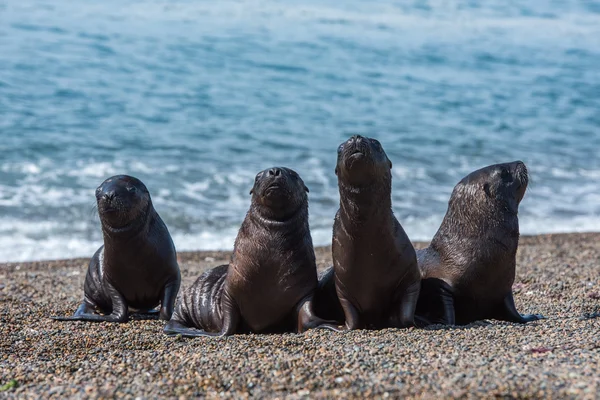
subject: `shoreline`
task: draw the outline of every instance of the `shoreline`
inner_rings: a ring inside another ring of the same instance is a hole
[[[62,323],[50,320],[47,316],[72,313],[81,300],[88,258],[10,263],[0,263],[0,386],[2,397],[52,397],[61,398],[129,396],[135,397],[222,396],[226,397],[255,396],[274,398],[395,396],[428,397],[495,396],[526,397],[597,398],[600,392],[600,318],[591,318],[592,314],[600,312],[600,232],[522,236],[517,256],[516,278],[513,287],[517,308],[522,313],[542,313],[547,319],[523,325],[494,321],[480,322],[463,327],[434,327],[426,329],[388,329],[377,331],[361,330],[343,334],[320,330],[310,331],[304,334],[262,335],[235,335],[231,337],[186,339],[166,337],[162,333],[163,321],[134,321],[125,324]],[[222,251],[179,252],[183,290],[204,270],[228,261],[231,252]],[[330,246],[315,248],[318,269],[322,270],[331,263]],[[428,243],[416,242],[417,249]]]
[[[89,257],[76,257],[64,258],[46,259],[22,261],[0,261],[0,268],[5,267],[25,266],[33,268],[38,264],[47,264],[50,266],[60,263],[67,263],[85,260],[89,261],[92,255],[91,253]],[[233,250],[184,250],[182,251],[177,251],[178,259],[185,261],[191,259],[196,259],[200,256],[210,257],[215,258],[222,259],[224,255],[230,256]],[[538,240],[535,238],[564,237],[597,235],[600,239],[600,231],[584,231],[580,232],[570,232],[548,233],[529,235],[520,235],[519,246],[529,243],[532,240]],[[317,257],[322,256],[331,251],[331,245],[324,245],[314,246],[315,253]],[[415,249],[420,249],[428,246],[429,241],[411,241]]]

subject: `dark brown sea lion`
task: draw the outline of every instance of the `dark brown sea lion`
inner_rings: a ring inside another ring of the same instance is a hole
[[[542,315],[522,315],[517,312],[513,299],[512,288],[515,277],[516,255],[519,239],[518,206],[524,196],[528,183],[528,173],[524,162],[516,161],[511,163],[492,165],[469,174],[456,185],[450,198],[447,212],[439,229],[428,248],[418,251],[417,255],[423,279],[421,294],[417,309],[417,318],[420,326],[434,323],[460,325],[483,319],[495,319],[523,323],[541,319]]]
[[[170,320],[180,284],[180,271],[178,266],[175,248],[167,228],[153,207],[149,192],[141,181],[131,176],[119,175],[105,180],[96,190],[97,205],[103,232],[104,243],[93,256],[89,265],[84,286],[84,300],[72,317],[52,317],[57,320],[65,321],[69,320],[123,322],[128,321],[130,311],[152,314],[154,308],[160,304],[159,319]],[[97,310],[105,315],[96,314]]]
[[[263,333],[292,331],[301,332],[327,322],[315,316],[312,309],[312,299],[317,283],[316,261],[308,221],[308,189],[297,173],[287,168],[271,168],[258,173],[252,191],[251,206],[242,224],[235,242],[232,259],[229,265],[222,265],[205,272],[182,295],[171,320],[165,327],[164,332],[171,335],[178,334],[185,336],[222,336],[246,332]]]
[[[331,288],[335,288],[344,316],[346,329],[401,327],[414,325],[414,313],[420,289],[420,275],[414,249],[402,227],[393,214],[391,206],[391,164],[379,141],[357,135],[350,138],[339,147],[336,171],[340,196],[340,206],[334,221],[332,246],[333,268],[325,273],[319,283],[319,310],[326,310],[322,317],[338,319],[338,315],[331,314],[332,304]]]

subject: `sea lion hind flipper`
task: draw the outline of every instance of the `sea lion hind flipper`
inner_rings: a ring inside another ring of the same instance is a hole
[[[520,323],[526,323],[545,318],[540,314],[529,314],[523,315],[518,312],[515,305],[513,295],[511,291],[503,300],[503,302],[499,306],[493,318],[506,321]]]
[[[313,295],[309,295],[301,300],[296,307],[297,321],[297,325],[296,329],[297,333],[302,333],[310,329],[327,329],[339,332],[344,331],[346,327],[337,325],[337,322],[332,320],[325,320],[315,315],[313,304]]]
[[[171,336],[176,335],[181,335],[185,337],[204,337],[229,336],[236,333],[241,318],[239,310],[236,304],[226,292],[224,292],[223,303],[223,324],[220,332],[209,332],[193,327],[189,327],[183,322],[177,319],[171,319],[165,326],[163,330],[164,333]]]
[[[313,303],[314,310],[317,315],[325,319],[335,321],[336,325],[345,325],[344,313],[337,295],[335,282],[334,267],[330,267],[320,275],[318,280],[318,284],[314,294]]]
[[[452,287],[446,282],[440,279],[434,278],[429,278],[421,280],[421,288],[416,310],[415,320],[418,327],[422,327],[435,324],[452,325],[456,324],[454,299]]]
[[[173,336],[180,335],[184,337],[212,337],[222,335],[218,332],[208,332],[192,327],[187,326],[178,321],[170,320],[165,326],[163,332],[169,336]]]
[[[60,316],[50,317],[51,319],[59,321],[76,321],[99,322],[125,322],[128,320],[124,320],[120,317],[113,314],[106,315],[94,314],[84,314],[69,316]]]

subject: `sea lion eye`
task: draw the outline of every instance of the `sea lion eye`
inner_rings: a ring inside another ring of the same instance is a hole
[[[131,193],[135,193],[137,191],[136,187],[130,186],[131,187],[127,187],[127,191]]]
[[[501,179],[505,181],[510,181],[512,177],[508,169],[504,168],[503,168],[501,172]]]
[[[337,152],[340,153],[341,153],[344,146],[343,142],[342,144],[339,145]]]

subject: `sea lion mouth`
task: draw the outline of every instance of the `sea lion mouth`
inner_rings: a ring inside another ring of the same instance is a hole
[[[350,152],[346,155],[344,164],[347,169],[352,169],[356,165],[363,165],[369,159],[368,155],[360,149],[355,149]]]
[[[281,189],[281,185],[277,183],[272,183],[265,189],[265,193],[271,193],[280,189]]]

